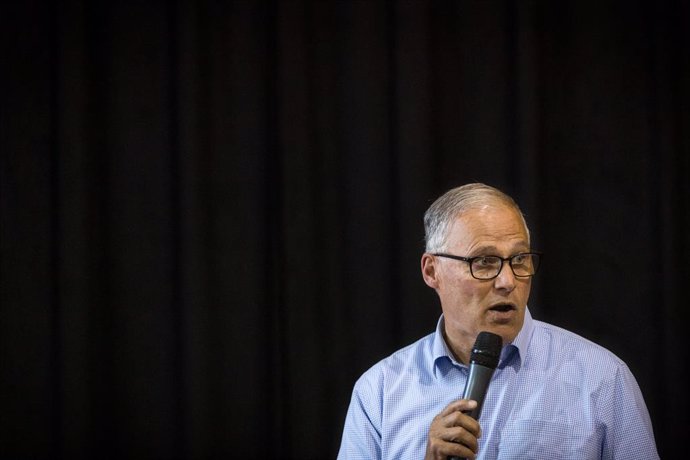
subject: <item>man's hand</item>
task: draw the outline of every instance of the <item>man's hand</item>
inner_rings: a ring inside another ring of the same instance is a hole
[[[468,400],[457,400],[452,402],[440,413],[434,418],[429,429],[425,460],[446,460],[450,456],[471,459],[475,458],[477,452],[480,429],[479,423],[468,415],[462,413],[466,411],[470,411],[476,407],[476,401]]]

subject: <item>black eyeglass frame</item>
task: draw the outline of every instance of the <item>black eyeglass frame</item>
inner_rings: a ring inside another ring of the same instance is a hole
[[[522,278],[529,278],[534,276],[538,271],[541,264],[541,260],[544,253],[531,251],[533,252],[524,252],[516,254],[506,258],[494,255],[488,255],[472,257],[466,257],[454,255],[446,253],[431,253],[431,255],[452,259],[465,262],[469,264],[470,272],[473,278],[484,281],[494,279],[498,277],[502,270],[505,262],[508,261],[511,269],[515,277]],[[486,258],[488,257],[499,259],[501,263],[496,274],[492,277],[488,278],[478,278],[473,272],[472,266],[474,261],[478,259]],[[512,264],[514,258],[521,256],[527,256],[525,255],[533,256],[537,256],[537,262],[534,268],[534,273],[527,275],[518,275],[515,271]]]

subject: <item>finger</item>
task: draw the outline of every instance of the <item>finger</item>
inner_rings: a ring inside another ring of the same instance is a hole
[[[461,444],[455,443],[447,443],[443,449],[444,454],[440,458],[449,459],[447,460],[456,459],[463,459],[472,460],[476,458],[477,450],[473,450],[466,446]]]
[[[442,426],[446,428],[452,428],[459,427],[471,433],[475,437],[480,437],[481,432],[481,428],[477,420],[474,419],[468,415],[457,411],[447,415],[441,419]]]
[[[478,445],[476,438],[468,437],[467,433],[464,434],[460,432],[453,434],[437,436],[430,432],[427,444],[427,453],[425,458],[441,459],[445,460],[451,457],[467,459],[474,459],[478,449]],[[454,439],[448,440],[443,438]],[[452,440],[462,441],[456,442]]]
[[[454,412],[460,412],[471,411],[477,407],[477,401],[471,400],[459,399],[461,400],[456,400],[447,405],[440,414],[441,416],[445,416],[450,414]]]
[[[478,446],[478,440],[474,433],[467,430],[462,427],[453,427],[444,431],[442,435],[443,440],[451,443],[460,444],[467,447],[474,453],[476,453]]]

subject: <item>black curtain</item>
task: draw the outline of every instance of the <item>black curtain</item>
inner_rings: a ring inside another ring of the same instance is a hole
[[[451,187],[474,180],[492,184],[515,196],[527,215],[536,248],[547,254],[529,305],[535,317],[570,329],[612,350],[630,365],[646,397],[662,458],[674,458],[689,431],[686,287],[690,281],[689,6],[685,1],[432,1],[150,1],[95,2],[68,0],[9,2],[1,4],[0,195],[0,458],[261,458],[316,459],[335,457],[354,379],[376,361],[433,330],[440,311],[436,295],[422,282],[418,263],[423,249],[422,213],[434,198]]]

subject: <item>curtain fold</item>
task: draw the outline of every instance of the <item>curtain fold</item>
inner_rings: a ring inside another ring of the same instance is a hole
[[[534,317],[563,326],[611,349],[630,365],[646,397],[662,458],[674,458],[676,441],[688,431],[683,289],[688,279],[690,197],[688,135],[688,6],[681,1],[592,4],[577,2],[330,2],[290,1],[120,2],[101,4],[75,0],[55,2],[18,2],[0,7],[2,61],[0,131],[0,458],[334,458],[353,383],[360,374],[378,360],[432,331],[440,313],[437,297],[422,281],[418,265],[423,248],[422,212],[445,189],[471,181],[488,182],[514,196],[527,215],[535,248],[547,254],[529,303]]]

